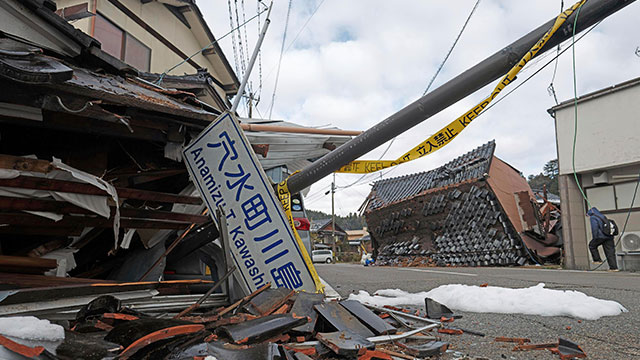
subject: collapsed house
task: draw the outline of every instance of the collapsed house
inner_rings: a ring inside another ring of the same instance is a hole
[[[237,87],[234,73],[227,74],[222,78],[233,85],[225,86],[204,68],[191,75],[165,75],[161,87],[156,80],[162,75],[142,72],[102,50],[100,42],[75,28],[55,13],[56,4],[49,0],[11,1],[1,3],[0,52],[0,167],[0,281],[4,289],[86,283],[96,280],[133,281],[167,279],[218,279],[226,268],[217,229],[190,180],[181,157],[181,148],[231,106],[228,99]],[[243,119],[242,125],[260,162],[275,182],[324,155],[351,138],[335,131],[306,128],[286,122]],[[210,51],[207,56],[226,62],[220,51]]]
[[[542,213],[527,182],[518,171],[494,155],[496,143],[492,141],[461,156],[434,170],[377,181],[363,204],[364,214],[373,240],[376,263],[382,265],[434,265],[471,266],[520,265],[550,261],[559,261],[562,249],[562,243],[555,234],[559,226],[557,219],[552,219],[550,211]]]

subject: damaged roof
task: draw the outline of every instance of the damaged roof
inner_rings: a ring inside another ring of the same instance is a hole
[[[495,139],[453,160],[438,168],[429,171],[381,180],[374,183],[371,193],[367,200],[366,212],[409,198],[426,190],[438,188],[472,179],[481,178],[489,171],[490,164],[495,150]]]

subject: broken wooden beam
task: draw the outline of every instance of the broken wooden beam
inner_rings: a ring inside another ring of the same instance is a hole
[[[52,212],[62,214],[96,214],[93,212],[67,202],[44,199],[28,198],[17,198],[0,196],[0,210],[23,211],[41,211]],[[120,209],[120,215],[124,217],[146,219],[167,220],[201,224],[210,220],[210,217],[202,215],[142,209],[122,207]],[[111,206],[111,211],[112,217],[115,212],[115,207]]]
[[[30,189],[64,192],[80,194],[108,196],[106,192],[94,186],[89,184],[71,181],[53,179],[25,176],[20,176],[12,179],[0,179],[0,186]],[[181,195],[143,190],[124,188],[116,188],[119,198],[157,202],[190,204],[197,205],[201,204],[202,200],[198,197]]]
[[[0,272],[15,272],[22,273],[41,274],[49,270],[57,267],[57,261],[54,259],[49,259],[28,257],[0,255]]]
[[[64,216],[61,220],[57,221],[35,215],[20,213],[0,213],[0,224],[4,224],[22,226],[37,226],[58,228],[61,227],[72,227],[77,226],[107,228],[113,226],[113,218],[106,219],[102,217],[82,216]],[[153,220],[137,219],[121,218],[120,225],[123,228],[138,229],[166,229],[181,230],[187,227],[190,223],[182,222],[158,221]]]

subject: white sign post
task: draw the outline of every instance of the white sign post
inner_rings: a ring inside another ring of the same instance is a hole
[[[229,246],[232,257],[241,275],[239,280],[246,289],[252,292],[269,282],[275,287],[284,287],[295,290],[303,290],[312,293],[316,291],[316,286],[283,211],[267,177],[236,119],[230,113],[223,113],[183,150],[184,160],[192,180],[196,185],[211,214],[215,218],[216,208],[221,205],[224,210],[229,231]]]

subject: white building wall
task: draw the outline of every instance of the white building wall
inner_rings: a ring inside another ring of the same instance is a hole
[[[575,162],[576,172],[580,173],[617,167],[640,162],[640,83],[620,90],[586,100],[579,101],[578,112],[578,132],[575,155]],[[572,152],[574,132],[574,107],[571,105],[555,110],[555,118],[559,165],[560,175],[572,174]]]
[[[600,209],[608,218],[613,219],[621,229],[627,219],[630,205],[633,209],[627,223],[626,232],[640,232],[640,193],[631,205],[633,194],[640,169],[640,78],[583,97],[578,103],[578,124],[575,157],[575,165],[580,186],[584,189],[591,206]],[[590,221],[586,215],[587,205],[580,193],[573,174],[572,164],[574,129],[574,105],[570,103],[554,108],[560,176],[560,190],[562,209],[563,236],[565,243],[565,266],[574,269],[589,269],[594,267],[588,249],[588,244],[591,239]],[[640,256],[627,254],[619,258],[618,267],[637,270],[640,265]],[[625,254],[619,244],[616,249],[618,254]],[[601,258],[605,258],[600,247]],[[614,239],[618,242],[619,236]]]

